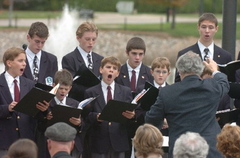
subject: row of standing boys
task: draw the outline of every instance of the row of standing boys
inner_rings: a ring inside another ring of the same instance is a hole
[[[63,70],[58,70],[58,64],[57,57],[49,53],[42,50],[43,47],[49,35],[47,26],[41,22],[36,22],[31,25],[27,35],[28,45],[25,49],[25,51],[19,48],[10,48],[4,53],[3,60],[5,66],[5,70],[0,77],[0,156],[5,155],[10,145],[19,138],[29,138],[35,141],[38,145],[40,158],[48,158],[50,156],[47,150],[47,142],[44,134],[45,128],[45,121],[52,118],[51,109],[57,104],[68,105],[77,108],[79,102],[86,98],[99,96],[91,103],[91,106],[87,106],[89,114],[78,118],[70,117],[70,121],[78,132],[75,141],[75,146],[71,154],[72,157],[95,158],[129,158],[131,155],[131,140],[134,136],[136,130],[139,125],[143,124],[146,111],[138,107],[133,111],[125,111],[122,115],[128,119],[126,124],[105,121],[98,119],[99,115],[109,99],[112,99],[127,102],[131,102],[134,96],[142,90],[146,81],[150,82],[157,88],[161,88],[167,86],[166,80],[170,73],[170,61],[165,57],[158,57],[153,60],[150,68],[142,63],[146,50],[145,42],[140,37],[133,37],[127,42],[126,49],[126,55],[129,57],[125,64],[121,65],[120,61],[114,57],[104,57],[92,51],[98,36],[98,29],[93,23],[87,22],[82,23],[78,28],[76,32],[76,38],[79,43],[75,50],[65,55],[61,61]],[[205,53],[204,49],[208,47],[207,57],[212,59],[219,64],[225,64],[232,61],[230,53],[220,48],[214,44],[213,38],[218,29],[217,20],[214,15],[210,13],[206,13],[201,16],[199,20],[198,27],[200,37],[197,43],[179,52],[178,57],[189,51],[197,53],[204,60]],[[15,91],[17,85],[20,93],[20,99],[30,91],[36,83],[40,83],[53,86],[59,83],[60,86],[53,100],[49,103],[45,101],[39,102],[36,106],[40,111],[37,116],[33,118],[22,113],[12,110],[19,100]],[[73,79],[83,64],[92,71],[97,77],[101,78],[101,82],[97,85],[90,87],[74,84]],[[168,135],[167,124],[165,120],[166,124],[159,128],[164,135]],[[227,102],[222,109],[226,109],[230,107],[230,98],[226,95]],[[176,83],[180,80],[176,72]]]

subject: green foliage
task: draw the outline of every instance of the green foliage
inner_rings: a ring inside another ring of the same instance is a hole
[[[14,4],[14,9],[17,10],[24,10],[47,11],[61,11],[65,3],[69,4],[70,8],[79,9],[83,8],[87,9],[91,9],[95,11],[114,12],[116,11],[116,5],[118,1],[133,1],[135,10],[139,13],[164,13],[166,10],[166,6],[160,3],[160,2],[157,4],[153,4],[149,3],[149,0],[27,0],[23,1],[15,1]],[[180,13],[198,13],[200,9],[200,2],[202,1],[203,2],[203,11],[205,12],[222,13],[223,4],[224,0],[201,0],[201,1],[197,0],[187,0],[186,4],[182,6],[177,8],[177,12]],[[8,6],[2,2],[5,2],[0,0],[0,9],[8,9]],[[240,0],[237,0],[237,5],[238,13],[240,13]]]

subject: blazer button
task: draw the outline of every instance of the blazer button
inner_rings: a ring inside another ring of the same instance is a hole
[[[111,122],[109,122],[109,125],[111,125]]]
[[[16,128],[16,132],[17,131],[20,129]]]
[[[20,119],[20,116],[17,116],[17,119]]]

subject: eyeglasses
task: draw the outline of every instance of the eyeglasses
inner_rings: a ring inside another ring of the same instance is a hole
[[[157,70],[153,72],[156,72],[154,73],[161,74],[167,74],[169,72],[165,70],[161,71],[162,70]]]

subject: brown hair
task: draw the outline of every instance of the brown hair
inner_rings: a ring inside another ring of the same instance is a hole
[[[151,69],[153,72],[155,68],[165,68],[166,67],[168,71],[170,71],[170,67],[171,65],[169,59],[165,57],[158,57],[154,59],[151,64]]]
[[[35,35],[36,35],[41,38],[47,38],[49,35],[48,27],[43,23],[41,22],[34,22],[36,23],[32,23],[28,32],[28,34],[31,38]]]
[[[32,140],[28,139],[19,139],[13,143],[9,148],[8,150],[8,154],[5,156],[3,157],[6,158],[37,158],[38,156],[38,150],[37,146]]]
[[[7,49],[4,53],[3,58],[3,62],[5,66],[5,69],[7,70],[10,68],[7,66],[7,62],[8,60],[13,61],[16,57],[20,55],[21,53],[26,54],[24,50],[20,48],[14,47]]]
[[[218,27],[218,21],[214,14],[212,13],[205,13],[201,15],[198,21],[198,26],[200,26],[203,21],[207,20],[214,23],[216,27],[217,25]]]
[[[144,53],[145,55],[146,47],[145,43],[143,39],[139,37],[134,37],[132,38],[128,41],[128,42],[126,46],[126,50],[128,54],[132,49],[140,49],[144,51]]]
[[[97,26],[93,23],[89,22],[85,22],[81,24],[78,28],[76,32],[76,36],[80,37],[81,38],[83,36],[84,32],[96,32],[97,37],[98,35],[98,30]]]
[[[103,60],[102,58],[101,64],[101,68],[103,68],[107,63],[111,63],[113,65],[117,66],[118,70],[119,71],[120,71],[121,65],[120,61],[115,57],[111,56],[107,57],[106,56]]]
[[[222,130],[219,135],[218,133],[217,140],[217,148],[224,156],[229,157],[240,157],[240,127],[238,126],[231,126],[230,124],[226,124],[222,129]]]
[[[73,78],[71,73],[66,69],[62,69],[62,70],[57,71],[54,76],[54,84],[57,85],[58,83],[66,86],[71,86],[73,81]]]
[[[212,75],[212,71],[208,68],[206,66],[203,70],[203,71],[200,77],[202,78],[204,75]]]
[[[162,145],[163,141],[163,137],[162,134],[159,129],[152,125],[148,124],[144,124],[144,125],[139,126],[137,130],[133,139],[133,144],[136,151],[135,155],[138,157],[139,156],[147,157],[149,153],[150,154],[152,153],[156,154],[163,155]]]

